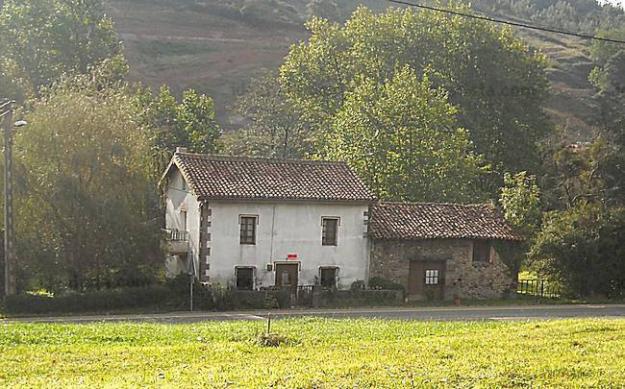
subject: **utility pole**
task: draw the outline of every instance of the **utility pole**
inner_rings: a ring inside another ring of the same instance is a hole
[[[12,135],[13,130],[12,111],[12,102],[6,102],[0,108],[3,112],[1,114],[3,120],[4,150],[4,252],[5,272],[4,289],[4,297],[14,295],[16,291],[14,268],[14,246],[13,233],[12,180]]]

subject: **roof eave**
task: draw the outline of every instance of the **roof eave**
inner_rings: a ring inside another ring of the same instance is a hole
[[[203,202],[212,201],[248,201],[271,202],[279,201],[288,202],[312,202],[335,203],[347,203],[370,204],[376,201],[375,199],[351,199],[323,198],[297,198],[275,197],[253,197],[231,196],[198,196],[198,200]]]
[[[457,236],[456,237],[450,236],[436,236],[428,237],[424,236],[418,237],[410,237],[388,236],[381,236],[373,234],[369,234],[369,237],[374,240],[389,241],[416,241],[439,240],[490,240],[512,242],[516,242],[520,243],[525,241],[525,239],[518,237],[495,237],[491,236],[489,237],[481,236],[483,237]]]

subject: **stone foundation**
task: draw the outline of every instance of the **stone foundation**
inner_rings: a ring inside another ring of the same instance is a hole
[[[380,240],[374,241],[371,254],[370,273],[371,277],[377,276],[400,283],[409,291],[409,273],[410,261],[446,261],[446,273],[444,281],[444,299],[451,300],[456,295],[461,298],[472,299],[491,299],[503,297],[510,292],[514,278],[509,269],[503,262],[495,249],[491,248],[490,262],[473,262],[473,241],[466,240],[438,239],[436,240],[406,241]]]

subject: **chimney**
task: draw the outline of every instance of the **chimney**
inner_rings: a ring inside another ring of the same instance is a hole
[[[187,153],[188,151],[189,150],[185,147],[176,147],[176,154],[183,153]]]

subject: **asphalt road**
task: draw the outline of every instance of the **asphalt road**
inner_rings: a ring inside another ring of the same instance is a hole
[[[425,321],[464,321],[487,320],[543,320],[563,318],[615,318],[625,319],[625,305],[610,304],[604,305],[585,304],[583,305],[550,305],[459,307],[381,308],[341,309],[323,309],[268,311],[264,310],[233,312],[180,312],[160,314],[102,315],[92,316],[74,316],[15,318],[0,320],[0,323],[24,322],[37,323],[79,323],[102,322],[144,322],[167,323],[192,323],[208,321],[251,320],[265,320],[269,315],[274,319],[282,319],[296,317],[318,317],[340,319],[359,318],[391,319]]]

